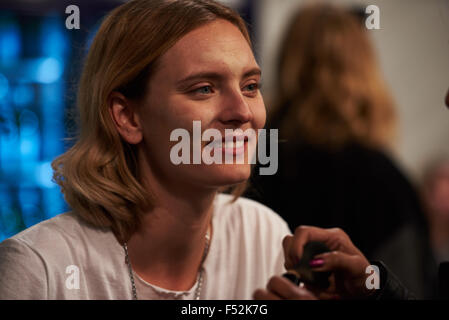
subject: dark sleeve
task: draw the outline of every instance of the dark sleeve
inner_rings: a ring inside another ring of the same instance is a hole
[[[369,261],[374,265],[378,266],[380,274],[380,287],[375,294],[370,297],[370,299],[375,300],[415,300],[416,298],[412,292],[406,288],[392,271],[381,261]]]

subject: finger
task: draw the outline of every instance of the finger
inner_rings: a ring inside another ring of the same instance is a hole
[[[258,300],[280,300],[282,299],[278,296],[264,289],[258,289],[254,292],[253,297],[253,299]]]
[[[291,248],[293,241],[293,236],[288,235],[283,239],[282,246],[283,244],[284,257],[285,261],[284,265],[286,270],[288,270],[292,268],[296,265],[296,261],[293,261],[291,258],[290,254]]]
[[[337,293],[335,277],[335,274],[333,273],[332,272],[328,278],[329,282],[329,286],[327,288],[319,287],[315,285],[312,284],[314,283],[304,283],[304,285],[306,288],[307,289],[316,295],[319,292],[323,291],[327,293],[328,294],[332,295]],[[316,271],[315,268],[314,271]]]
[[[311,292],[304,288],[301,288],[295,285],[288,280],[283,277],[277,276],[273,276],[270,280],[267,285],[267,289],[276,295],[283,299],[296,300],[316,300],[316,298]]]
[[[306,243],[310,241],[319,241],[325,243],[332,250],[336,249],[335,240],[336,232],[333,231],[333,229],[325,229],[309,226],[299,226],[295,231],[293,239],[288,252],[289,260],[294,262],[298,260],[302,257],[303,248]]]
[[[306,284],[305,287],[308,290],[315,296],[320,300],[336,300],[340,298],[335,289],[335,285],[333,284],[329,286],[330,287],[323,290],[322,288],[315,287],[309,284]]]
[[[343,252],[363,256],[363,254],[354,246],[349,237],[342,229],[338,228],[325,229],[311,226],[299,226],[295,231],[293,241],[290,245],[290,250],[288,253],[290,261],[295,261],[302,256],[303,248],[306,243],[310,241],[317,241],[322,242],[328,246],[330,250]]]
[[[362,274],[365,270],[369,263],[366,259],[366,262],[362,256],[351,255],[340,251],[333,251],[321,254],[314,257],[314,260],[318,259],[322,259],[322,266],[312,267],[313,271],[319,272],[326,271],[338,271],[350,274],[354,276],[358,276]]]

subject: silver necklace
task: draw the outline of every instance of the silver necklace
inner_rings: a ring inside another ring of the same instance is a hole
[[[210,239],[209,228],[208,230],[205,237],[205,246],[202,258],[200,267],[198,283],[197,287],[195,291],[194,300],[200,300],[201,291],[203,282],[203,274],[204,270],[203,267],[203,263],[207,255],[209,248]],[[125,242],[123,246],[124,247],[125,255],[125,260],[128,267],[128,268],[130,279],[132,286],[132,292],[133,300],[138,300],[137,292],[134,279],[133,272],[128,253],[127,243]]]

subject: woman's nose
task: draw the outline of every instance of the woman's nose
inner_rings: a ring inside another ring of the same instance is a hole
[[[223,95],[223,108],[221,114],[221,121],[225,123],[232,123],[241,124],[249,122],[253,120],[253,114],[248,100],[249,98],[245,97],[240,90],[230,90]]]

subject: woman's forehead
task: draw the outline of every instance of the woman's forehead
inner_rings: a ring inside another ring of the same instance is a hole
[[[194,72],[212,70],[226,70],[238,73],[245,69],[254,68],[258,67],[251,48],[247,41],[239,29],[235,25],[225,20],[220,19],[200,27],[190,32],[183,37],[160,58],[160,68],[167,72],[181,76]]]

